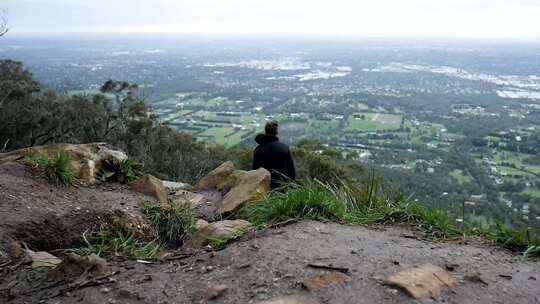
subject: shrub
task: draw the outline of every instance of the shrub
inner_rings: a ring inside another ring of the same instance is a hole
[[[51,155],[39,156],[32,156],[28,157],[28,160],[33,163],[42,171],[41,176],[45,176],[50,183],[57,185],[72,186],[76,183],[76,179],[73,168],[71,164],[71,159],[69,155],[64,151],[60,151]]]
[[[146,203],[144,206],[144,211],[148,220],[154,229],[160,241],[171,246],[178,246],[182,245],[184,241],[194,230],[196,219],[194,215],[189,202],[182,202],[163,205],[158,205],[150,203]]]

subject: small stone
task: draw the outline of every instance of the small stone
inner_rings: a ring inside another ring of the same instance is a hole
[[[220,285],[214,285],[207,289],[205,297],[208,300],[212,300],[216,299],[220,297],[225,293],[228,288],[227,286],[223,284],[218,284]]]

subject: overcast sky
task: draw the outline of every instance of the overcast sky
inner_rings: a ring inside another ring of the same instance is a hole
[[[464,38],[510,38],[529,39],[540,38],[540,0],[259,0],[0,0],[0,8],[7,11],[13,34],[21,33],[108,32],[169,32],[239,34],[298,34],[373,37],[441,37]]]

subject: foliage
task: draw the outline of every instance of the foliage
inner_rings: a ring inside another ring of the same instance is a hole
[[[182,245],[184,241],[194,230],[196,219],[191,208],[190,202],[181,202],[179,203],[173,203],[165,205],[158,205],[150,203],[144,204],[144,211],[148,220],[154,229],[160,241],[168,244],[172,246],[178,246]]]
[[[36,165],[42,172],[40,175],[46,177],[49,182],[56,185],[72,186],[76,183],[76,179],[75,175],[74,170],[71,164],[71,159],[69,155],[64,151],[60,151],[51,155],[45,155],[31,156],[27,157],[27,161],[28,160]]]
[[[495,228],[492,228],[488,230],[481,230],[480,233],[489,239],[499,244],[503,247],[513,251],[522,252],[525,257],[532,256],[540,256],[540,236],[529,229],[525,229],[513,230],[501,224],[496,224]]]
[[[318,140],[302,140],[292,150],[293,157],[297,168],[297,175],[299,180],[316,179],[323,182],[334,183],[344,180],[351,181],[353,177],[351,169],[343,164],[344,159],[339,151],[325,147]]]
[[[112,181],[127,182],[132,181],[143,175],[144,166],[140,163],[130,159],[120,161],[114,160],[108,160],[104,161],[104,167],[98,174],[101,180],[106,181]]]
[[[83,233],[83,237],[86,243],[86,246],[73,249],[70,251],[83,255],[94,253],[100,256],[125,256],[137,259],[154,259],[157,257],[161,247],[157,241],[139,241],[133,233],[126,232],[120,229],[114,232],[101,226],[100,230],[87,236]]]

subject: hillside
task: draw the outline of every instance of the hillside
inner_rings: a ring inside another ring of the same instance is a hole
[[[88,168],[76,164],[93,162],[96,173],[105,158],[122,155],[99,145],[56,145],[29,149],[24,153],[61,150],[71,155],[71,164],[80,178],[75,188],[49,184],[37,165],[30,165],[25,158],[0,155],[0,238],[0,302],[13,303],[311,303],[521,303],[540,303],[538,287],[540,264],[500,248],[478,238],[459,236],[443,241],[428,240],[421,225],[346,225],[324,220],[288,220],[254,228],[234,230],[241,221],[228,211],[250,202],[247,198],[267,191],[265,173],[259,170],[249,172],[237,170],[227,162],[207,175],[192,188],[187,185],[159,182],[140,187],[141,183],[98,182],[88,183],[95,176],[82,177]],[[72,252],[62,249],[79,248],[89,242],[91,231],[106,226],[130,230],[144,244],[153,244],[148,240],[152,224],[145,203],[151,203],[155,208],[175,202],[179,196],[187,194],[196,217],[202,217],[210,223],[197,222],[196,230],[186,237],[183,247],[162,245],[155,257],[129,256],[125,251],[101,252],[106,261],[95,256],[82,262],[73,262]],[[443,288],[439,295],[417,301],[402,290],[385,283],[389,276],[412,266],[426,264],[438,265],[458,284],[452,288]],[[314,288],[305,282],[314,276],[336,273],[336,268],[340,274],[330,280],[325,288]],[[35,252],[45,251],[58,256],[36,265]],[[264,302],[282,296],[298,296],[306,301],[295,300]],[[165,200],[158,194],[167,188]],[[142,181],[156,181],[143,176]],[[313,268],[310,264],[328,268]]]

